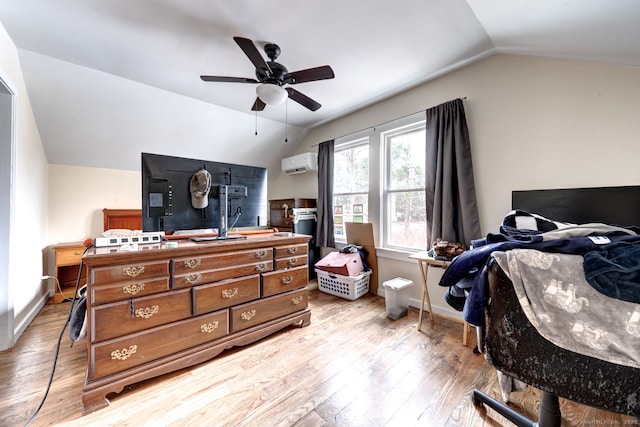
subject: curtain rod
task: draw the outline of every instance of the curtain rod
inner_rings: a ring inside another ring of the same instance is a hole
[[[340,136],[333,139],[348,137],[355,134],[371,129],[375,130],[376,127],[380,127],[395,121],[404,119],[405,118],[421,112],[427,109],[423,109],[406,115],[401,117],[397,118],[372,126]],[[318,143],[310,146],[310,148],[317,147],[322,143]],[[459,98],[455,98],[457,99],[466,100],[467,98],[466,96]],[[452,101],[447,101],[450,102]],[[433,107],[428,107],[431,108]]]

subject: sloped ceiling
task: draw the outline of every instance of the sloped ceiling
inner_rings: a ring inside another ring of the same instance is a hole
[[[282,0],[135,0],[0,0],[0,21],[17,47],[28,91],[49,163],[138,170],[141,151],[271,167],[293,151],[308,128],[325,123],[497,52],[603,61],[640,67],[640,2],[636,0],[427,0],[368,0],[297,2]],[[268,42],[276,43],[283,49],[278,61],[292,71],[329,64],[335,72],[335,79],[298,84],[294,87],[323,105],[314,113],[291,101],[256,114],[249,111],[255,99],[255,84],[205,83],[198,76],[204,74],[255,78],[253,66],[233,40],[233,35],[253,39],[260,50]]]

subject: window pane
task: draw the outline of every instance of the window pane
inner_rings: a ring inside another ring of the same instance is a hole
[[[383,246],[396,249],[416,249],[423,250],[426,246],[426,222],[425,185],[425,166],[426,146],[424,122],[418,121],[412,124],[397,128],[384,133],[385,155],[384,163],[386,167],[384,186],[384,223]]]
[[[425,182],[424,183],[425,175],[424,171],[426,150],[425,149],[425,132],[423,128],[422,130],[413,131],[392,136],[387,139],[388,143],[389,167],[389,181],[388,190],[411,189],[424,188]]]
[[[369,174],[369,146],[366,144],[343,150],[334,152],[334,193],[357,193],[368,192]]]
[[[356,140],[352,142],[349,148],[334,151],[334,201],[334,235],[337,241],[346,241],[346,236],[344,226],[344,222],[368,222],[368,199],[369,177],[369,143],[360,143]]]
[[[407,248],[412,248],[424,250],[426,246],[426,238],[427,234],[426,225],[426,216],[425,191],[412,191],[410,192],[401,192],[389,193],[388,198],[389,225],[387,245],[391,246]]]
[[[334,195],[334,230],[335,238],[339,240],[344,240],[346,237],[344,227],[344,222],[368,222],[368,193],[358,193],[360,194]]]

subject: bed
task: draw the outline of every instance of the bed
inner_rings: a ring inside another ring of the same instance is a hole
[[[111,209],[105,208],[103,211],[103,231],[118,229],[135,230],[142,230],[142,213],[140,209]]]
[[[513,192],[513,211],[506,215],[498,233],[489,235],[470,250],[455,259],[442,277],[441,286],[456,286],[473,271],[473,283],[464,306],[464,319],[477,327],[479,347],[488,362],[498,370],[503,400],[507,400],[510,392],[529,384],[542,391],[537,423],[479,390],[473,390],[473,404],[490,406],[518,426],[560,426],[562,418],[558,397],[621,414],[640,417],[640,238],[640,186],[599,188]],[[600,254],[614,251],[618,251],[605,261],[625,262],[625,282],[601,280],[602,271]],[[522,221],[514,220],[517,216],[525,217]]]

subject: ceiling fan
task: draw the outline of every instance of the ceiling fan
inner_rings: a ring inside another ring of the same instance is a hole
[[[236,42],[256,68],[255,73],[257,79],[249,78],[200,75],[202,80],[208,82],[258,83],[260,83],[256,89],[257,97],[251,109],[253,111],[263,111],[266,105],[276,105],[284,102],[287,97],[312,111],[316,111],[321,107],[319,103],[291,87],[282,87],[286,84],[289,85],[319,80],[330,79],[335,77],[333,70],[328,65],[301,70],[289,73],[285,66],[275,61],[281,51],[278,45],[271,43],[265,44],[264,49],[269,61],[264,60],[252,40],[241,37],[233,37]]]

